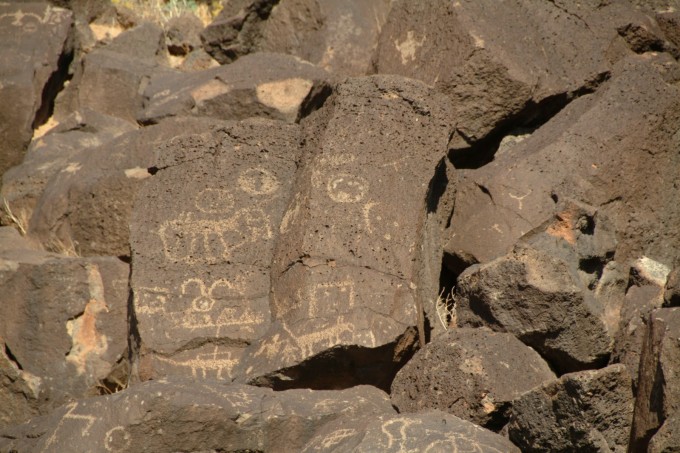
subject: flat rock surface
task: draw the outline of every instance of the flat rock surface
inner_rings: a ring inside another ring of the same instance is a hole
[[[263,120],[254,120],[183,137],[169,142],[160,154],[157,173],[149,179],[136,198],[136,208],[131,221],[134,309],[143,355],[140,373],[144,378],[174,374],[228,379],[244,347],[264,334],[270,323],[269,303],[270,267],[277,230],[289,199],[295,171],[300,130],[298,126]]]
[[[320,427],[337,419],[350,420],[360,414],[376,416],[394,413],[387,396],[379,390],[366,386],[340,391],[293,390],[282,392],[242,385],[230,385],[210,380],[199,383],[189,378],[145,382],[120,393],[71,403],[46,416],[37,418],[26,424],[0,431],[0,452],[19,451],[87,451],[95,453],[145,451],[162,452],[193,451],[257,451],[280,452],[299,451]]]
[[[486,453],[519,453],[519,449],[502,436],[455,416],[438,411],[429,411],[417,414],[388,415],[376,417],[364,417],[349,421],[345,420],[330,423],[319,431],[307,444],[302,451],[306,453],[313,452],[380,452],[453,451],[472,451]]]

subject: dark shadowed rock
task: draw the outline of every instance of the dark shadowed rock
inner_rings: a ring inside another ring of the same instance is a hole
[[[673,184],[680,157],[677,153],[677,131],[680,127],[680,95],[672,73],[679,66],[666,55],[645,54],[627,59],[618,65],[611,80],[595,94],[574,101],[540,129],[479,170],[466,171],[459,185],[451,225],[451,238],[445,249],[452,255],[473,258],[478,262],[486,262],[507,252],[520,237],[553,216],[561,201],[570,200],[591,206],[610,220],[609,230],[617,232],[616,260],[621,263],[645,256],[668,265],[675,259],[676,243],[680,248],[680,235],[676,226],[680,211],[676,201],[680,187]]]
[[[501,436],[455,416],[438,411],[430,411],[418,414],[394,415],[385,415],[378,417],[363,417],[351,420],[340,420],[330,423],[319,430],[303,449],[304,453],[319,452],[383,452],[426,451],[431,452],[442,451],[451,451],[456,452],[471,451],[483,453],[519,453],[519,449],[505,438]]]
[[[166,46],[171,55],[182,56],[189,54],[192,51],[201,47],[200,34],[204,27],[200,19],[191,13],[183,13],[182,15],[170,19],[165,27]]]
[[[680,383],[676,377],[680,371],[680,348],[678,342],[680,335],[680,307],[655,309],[650,316],[641,354],[633,427],[631,437],[631,451],[646,451],[651,439],[656,443],[655,451],[674,451],[672,450],[659,450],[660,446],[680,434],[677,427],[677,419],[680,415]]]
[[[664,306],[680,306],[680,266],[675,266],[672,270],[668,275],[667,281],[664,286]]]
[[[253,117],[263,117],[291,122],[298,120],[305,105],[316,102],[315,98],[330,89],[325,84],[330,74],[310,64],[288,55],[265,53],[259,53],[242,58],[232,64],[192,73],[179,72],[160,75],[151,79],[145,93],[144,110],[137,116],[141,123],[154,123],[165,117],[180,115],[207,116],[215,119],[238,120]]]
[[[278,242],[272,268],[271,306],[273,323],[267,335],[249,348],[240,366],[247,379],[266,385],[302,385],[316,387],[326,380],[342,386],[369,381],[386,389],[396,369],[394,361],[401,360],[395,349],[409,328],[420,324],[421,341],[424,333],[422,313],[433,314],[437,296],[441,248],[438,244],[439,225],[435,214],[440,196],[454,185],[446,186],[446,165],[443,158],[450,129],[446,121],[447,111],[430,88],[420,82],[397,77],[377,76],[351,79],[340,85],[326,103],[306,124],[307,140],[304,158],[293,189],[294,196],[280,225]],[[304,370],[294,368],[315,357],[319,359],[335,357],[345,372],[321,365]]]
[[[243,55],[259,51],[278,52],[290,54],[311,62],[331,72],[346,75],[364,75],[368,69],[370,60],[377,43],[381,28],[385,21],[391,5],[389,0],[380,0],[368,2],[360,0],[247,0],[240,2],[242,9],[226,8],[202,33],[205,49],[222,64],[229,63]]]
[[[41,407],[45,405],[46,393],[43,388],[41,379],[31,373],[21,369],[9,354],[1,337],[0,340],[0,429],[21,423],[39,414]]]
[[[66,69],[72,48],[72,13],[66,9],[52,7],[49,3],[0,3],[0,41],[2,45],[0,52],[0,144],[0,175],[9,168],[20,163],[35,128],[44,123],[50,115],[50,105],[53,101],[59,87],[66,77]]]
[[[73,244],[79,253],[86,256],[97,255],[130,256],[129,224],[134,196],[138,189],[150,175],[148,169],[158,164],[159,146],[180,136],[205,132],[221,124],[207,119],[177,118],[153,126],[131,131],[93,149],[86,148],[78,150],[59,171],[52,176],[36,205],[35,212],[29,225],[29,233],[40,239],[47,248],[53,248],[55,243]]]
[[[26,225],[50,178],[61,172],[71,172],[79,159],[76,156],[91,152],[95,148],[134,128],[129,122],[95,112],[85,108],[82,112],[75,112],[51,129],[43,137],[35,137],[29,146],[22,164],[12,168],[2,175],[2,186],[0,196],[6,200],[11,207],[12,212],[19,218],[26,219]]]
[[[510,332],[526,344],[534,348],[560,373],[580,370],[606,363],[611,347],[611,341],[603,322],[589,306],[579,281],[573,276],[564,262],[548,253],[524,245],[518,246],[510,254],[487,263],[470,267],[458,279],[455,316],[459,326],[488,326],[495,330]]]
[[[183,451],[252,451],[283,452],[300,451],[321,427],[336,420],[354,420],[360,415],[372,417],[395,414],[386,394],[372,387],[364,386],[341,391],[293,390],[282,392],[242,385],[226,385],[213,381],[196,382],[190,379],[163,380],[140,384],[117,394],[74,402],[46,416],[34,419],[23,425],[0,431],[0,451],[87,451],[95,453],[146,451],[159,453]]]
[[[637,388],[637,384],[640,358],[643,348],[644,339],[647,334],[649,316],[652,311],[662,306],[662,290],[657,285],[633,285],[628,289],[622,306],[620,318],[620,329],[616,335],[610,363],[623,363],[631,375],[634,388]]]
[[[169,142],[159,154],[158,173],[149,179],[137,196],[131,224],[131,238],[133,267],[132,284],[137,328],[142,350],[139,372],[143,380],[165,374],[229,379],[244,347],[265,333],[271,318],[269,309],[270,267],[277,230],[289,199],[298,157],[299,126],[264,120],[252,120],[188,136]]]
[[[425,409],[439,409],[491,429],[500,429],[507,421],[512,400],[536,386],[555,379],[554,374],[540,356],[509,333],[499,333],[484,329],[454,328],[430,342],[421,350],[400,370],[391,386],[392,401],[400,413],[415,412]]]
[[[525,2],[516,0],[499,3],[492,0],[433,1],[403,0],[395,3],[381,34],[375,60],[375,72],[398,74],[419,79],[434,85],[451,99],[457,119],[457,133],[450,143],[454,150],[464,151],[490,134],[502,131],[511,123],[530,123],[540,115],[551,114],[565,104],[572,97],[594,89],[609,73],[612,62],[631,52],[624,39],[619,36],[618,28],[630,26],[645,30],[661,39],[662,34],[654,21],[620,1],[602,5],[591,2]]]
[[[23,372],[21,378],[28,382],[34,392],[47,400],[39,409],[43,411],[77,398],[98,394],[110,384],[107,380],[119,365],[125,367],[127,343],[127,311],[129,266],[115,258],[68,258],[41,251],[5,231],[1,236],[4,243],[0,252],[0,285],[3,289],[3,314],[0,318],[0,337],[3,341],[5,355]],[[0,398],[5,399],[12,388],[4,387],[0,390]],[[32,405],[37,395],[26,393],[26,402]]]
[[[576,451],[625,452],[628,442],[633,412],[633,398],[629,373],[623,365],[613,365],[600,370],[586,371],[564,375],[560,379],[544,385],[524,394],[513,403],[512,416],[508,429],[510,438],[523,452],[572,452]]]

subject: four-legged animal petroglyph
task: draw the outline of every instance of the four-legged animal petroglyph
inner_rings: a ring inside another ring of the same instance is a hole
[[[227,378],[231,378],[231,372],[233,368],[238,362],[238,358],[232,358],[232,351],[220,351],[216,345],[214,352],[198,354],[193,358],[187,359],[174,359],[161,356],[155,356],[159,361],[175,367],[182,367],[191,369],[192,377],[198,377],[199,371],[204,379],[208,377],[209,373],[214,372],[217,379]],[[224,372],[227,376],[222,376]]]

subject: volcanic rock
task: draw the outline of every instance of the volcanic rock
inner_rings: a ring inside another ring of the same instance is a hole
[[[523,342],[537,350],[555,369],[562,373],[581,370],[605,364],[611,350],[611,341],[603,322],[588,305],[579,281],[575,279],[564,262],[545,252],[524,245],[518,246],[510,254],[487,263],[470,267],[458,279],[455,315],[458,325],[462,327],[488,326],[495,330],[512,333]]]
[[[196,377],[229,379],[245,346],[265,333],[271,318],[269,309],[270,267],[277,230],[289,199],[298,157],[299,126],[264,120],[252,120],[178,138],[169,142],[159,154],[156,174],[149,179],[137,196],[130,226],[131,234],[135,323],[141,346],[140,378],[145,379],[166,375],[188,375]]]
[[[512,400],[536,386],[555,379],[555,375],[537,353],[510,334],[493,332],[487,329],[454,328],[436,338],[421,350],[400,370],[391,386],[392,401],[400,413],[415,412],[425,409],[439,409],[490,429],[499,429],[506,423]]]
[[[655,309],[650,316],[641,354],[637,392],[635,404],[635,412],[631,437],[631,451],[645,451],[650,444],[650,439],[654,439],[655,449],[650,451],[662,451],[659,445],[678,437],[677,419],[680,415],[680,385],[676,377],[680,371],[680,348],[677,341],[680,336],[680,307]]]
[[[222,64],[230,63],[245,54],[261,51],[287,53],[311,62],[333,73],[356,76],[366,73],[382,27],[387,17],[391,4],[389,0],[379,0],[368,2],[360,0],[247,0],[233,3],[238,6],[224,8],[219,16],[201,33],[206,51]]]
[[[37,3],[0,3],[0,40],[2,46],[0,56],[0,175],[12,166],[20,163],[35,128],[46,122],[50,114],[51,104],[60,86],[66,78],[65,69],[68,65],[72,50],[72,13],[67,10],[36,2]]]
[[[107,380],[118,366],[125,366],[127,343],[127,310],[129,266],[114,257],[84,258],[61,257],[38,250],[12,235],[10,227],[5,227],[1,236],[5,243],[0,250],[0,285],[3,291],[3,315],[0,319],[0,337],[3,341],[5,354],[19,369],[15,371],[32,391],[18,396],[20,406],[22,396],[30,406],[32,400],[46,398],[45,405],[38,408],[43,411],[82,397],[98,394],[108,385]],[[8,394],[16,391],[11,385],[0,388],[0,399],[7,400]],[[19,423],[20,412],[10,422]],[[3,374],[7,375],[7,367],[3,365]]]
[[[77,252],[84,256],[98,255],[121,256],[130,256],[129,223],[135,193],[150,175],[148,169],[158,165],[159,146],[180,136],[206,132],[222,123],[206,119],[178,118],[154,126],[128,132],[93,149],[83,148],[71,157],[63,168],[51,178],[37,204],[29,225],[29,233],[39,239],[49,250],[56,243],[73,244]]]
[[[466,451],[519,453],[520,450],[504,437],[455,416],[438,411],[429,411],[424,413],[414,414],[386,415],[375,417],[362,417],[349,420],[340,420],[332,422],[320,429],[301,451],[305,453],[320,452],[369,452],[440,451]]]
[[[273,323],[266,336],[248,349],[239,367],[249,381],[273,386],[304,385],[314,388],[325,379],[337,383],[340,377],[343,385],[371,382],[383,388],[388,387],[394,372],[400,341],[409,328],[419,325],[421,342],[425,337],[422,314],[434,315],[434,302],[437,296],[441,247],[437,245],[440,226],[436,213],[439,200],[446,199],[444,192],[453,188],[447,181],[444,155],[449,132],[446,110],[431,89],[422,83],[398,77],[376,76],[351,79],[338,86],[323,108],[305,122],[307,143],[293,191],[294,196],[280,225],[280,234],[272,266],[272,290],[270,302]],[[305,372],[294,368],[315,356],[320,359],[333,357],[341,366],[335,368],[319,364]]]
[[[164,118],[177,115],[207,116],[215,119],[238,120],[253,117],[262,117],[293,122],[300,119],[304,106],[316,102],[315,98],[323,92],[329,75],[324,71],[294,57],[279,54],[260,53],[247,56],[232,64],[192,73],[175,72],[152,77],[145,92],[144,109],[137,118],[144,124],[155,123]]]
[[[86,451],[96,453],[143,451],[163,453],[182,451],[255,451],[282,452],[299,451],[318,429],[335,420],[354,420],[359,414],[375,417],[386,414],[395,414],[386,395],[375,388],[364,386],[341,391],[325,391],[293,390],[282,392],[242,385],[228,385],[210,380],[198,383],[194,380],[176,378],[171,380],[148,381],[116,394],[73,402],[47,415],[13,428],[0,431],[0,451]]]
[[[508,429],[510,440],[524,452],[545,452],[601,451],[626,452],[633,413],[633,398],[629,373],[623,365],[613,365],[602,369],[568,374],[555,381],[544,385],[526,393],[513,402],[512,416]]]

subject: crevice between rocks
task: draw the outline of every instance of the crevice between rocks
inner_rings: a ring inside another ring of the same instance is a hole
[[[54,113],[55,102],[58,94],[64,89],[66,82],[70,80],[73,76],[69,71],[75,55],[75,50],[72,41],[72,32],[65,45],[65,50],[59,57],[57,64],[57,68],[50,76],[44,86],[41,96],[41,103],[35,114],[32,126],[34,130],[45,124]]]
[[[340,345],[309,358],[298,365],[276,371],[249,381],[247,384],[271,388],[276,391],[295,389],[330,390],[341,390],[360,385],[371,385],[389,393],[393,381],[397,373],[415,353],[417,349],[417,333],[414,327],[409,327],[396,341],[376,348],[371,348],[352,345]]]
[[[522,129],[524,133],[532,133],[548,122],[573,101],[584,95],[593,93],[605,82],[610,78],[610,71],[604,71],[583,84],[580,88],[572,91],[552,95],[538,102],[532,100],[528,101],[520,112],[499,122],[493,130],[483,138],[473,143],[469,147],[457,149],[449,149],[448,157],[456,169],[478,169],[493,161],[503,139],[508,135],[512,135],[515,130]]]
[[[23,368],[20,363],[7,344],[6,342],[4,345],[4,351],[6,356],[10,361],[16,365],[19,370],[23,370]]]

